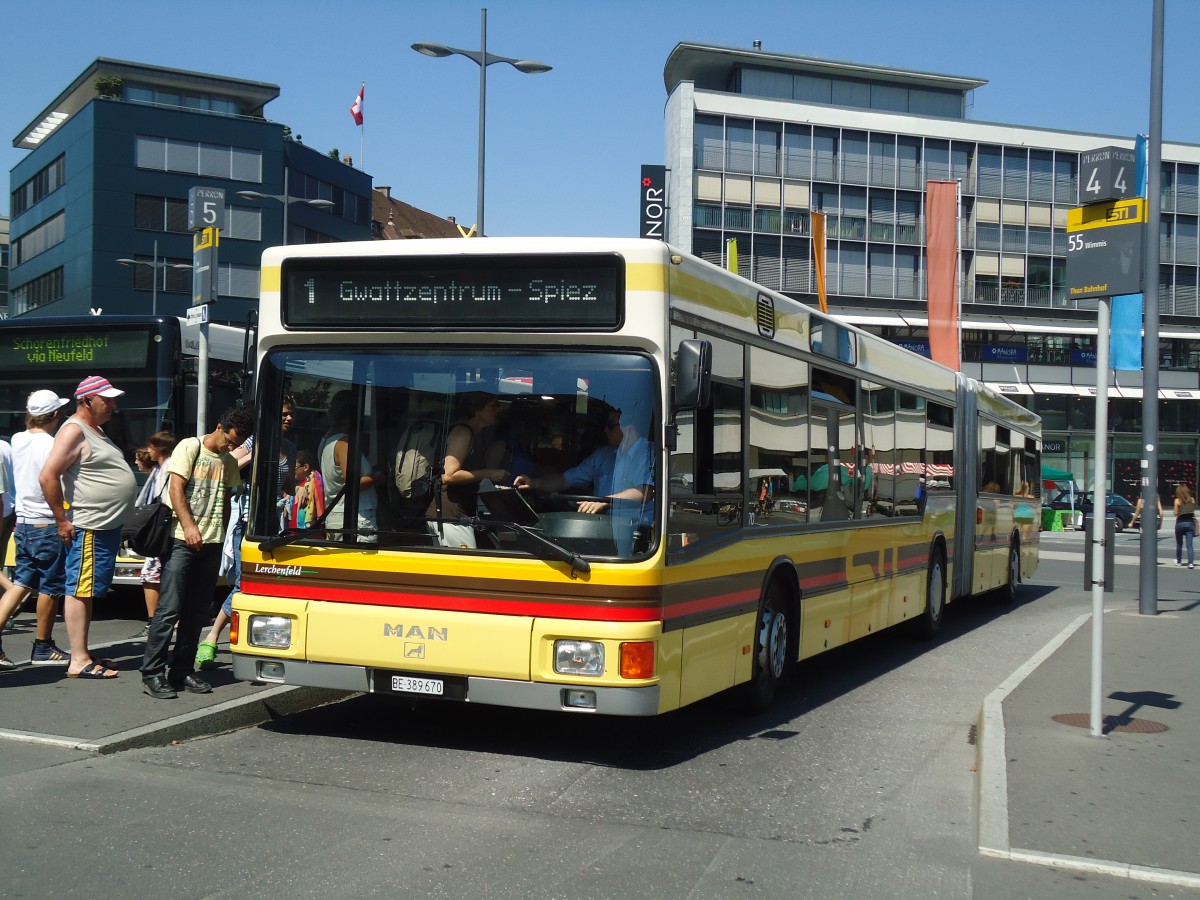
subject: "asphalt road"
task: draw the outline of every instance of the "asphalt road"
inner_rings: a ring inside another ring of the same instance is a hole
[[[386,698],[359,697],[218,737],[100,757],[52,748],[0,744],[0,810],[11,825],[0,845],[0,882],[7,897],[92,897],[124,893],[186,897],[290,896],[720,898],[1143,897],[1188,896],[1170,889],[983,858],[976,851],[975,725],[983,698],[1081,612],[1082,534],[1046,535],[1040,576],[1011,608],[982,601],[952,605],[942,639],[930,645],[887,633],[800,665],[794,683],[767,717],[744,718],[721,697],[658,720],[620,720],[460,706],[403,705]],[[1118,585],[1137,586],[1132,556],[1118,567]],[[1187,575],[1172,567],[1159,570],[1164,583]]]

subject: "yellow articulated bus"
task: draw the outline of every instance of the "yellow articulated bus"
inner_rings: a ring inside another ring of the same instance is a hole
[[[278,422],[285,397],[298,411],[296,484],[283,483],[276,460],[290,452],[277,432],[258,434],[250,518],[231,642],[237,678],[527,708],[653,716],[738,687],[748,708],[765,708],[795,662],[901,623],[932,637],[953,600],[991,591],[1008,598],[1038,563],[1040,419],[976,381],[658,242],[638,239],[488,239],[281,246],[263,254],[258,370],[261,422]]]

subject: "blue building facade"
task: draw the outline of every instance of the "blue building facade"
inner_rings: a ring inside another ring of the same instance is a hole
[[[212,311],[214,321],[241,325],[257,304],[260,259],[263,248],[282,243],[370,239],[371,178],[367,174],[292,141],[284,125],[266,120],[263,107],[280,93],[276,85],[101,58],[93,62],[13,142],[31,152],[11,170],[11,253],[9,313],[11,317],[84,314],[96,309],[115,314],[151,313],[182,315],[191,304],[192,236],[187,227],[187,198],[192,187],[222,188],[227,209],[219,246],[218,301]],[[257,191],[267,199],[242,199],[238,191]],[[303,201],[328,200],[320,209]]]

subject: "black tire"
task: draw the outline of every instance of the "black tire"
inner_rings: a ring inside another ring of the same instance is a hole
[[[761,601],[756,626],[751,680],[742,687],[746,710],[752,713],[764,712],[771,704],[791,664],[791,643],[792,616],[788,593],[778,580],[773,580],[767,588]]]
[[[940,548],[935,548],[932,553],[927,571],[926,592],[926,606],[922,613],[914,622],[914,629],[917,637],[924,640],[931,640],[938,634],[944,617],[946,602],[946,569],[944,557]]]
[[[1011,604],[1016,600],[1020,583],[1020,561],[1019,546],[1015,540],[1010,545],[1008,557],[1008,576],[1006,582],[997,592],[998,599],[1004,604]]]

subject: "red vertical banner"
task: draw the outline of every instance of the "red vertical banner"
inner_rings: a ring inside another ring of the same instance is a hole
[[[932,359],[955,370],[960,371],[959,320],[957,261],[958,208],[957,182],[928,181],[926,197],[926,242],[929,339]]]
[[[813,254],[819,304],[819,308],[823,313],[827,313],[826,274],[826,249],[825,214],[814,212],[810,214],[813,245]]]

